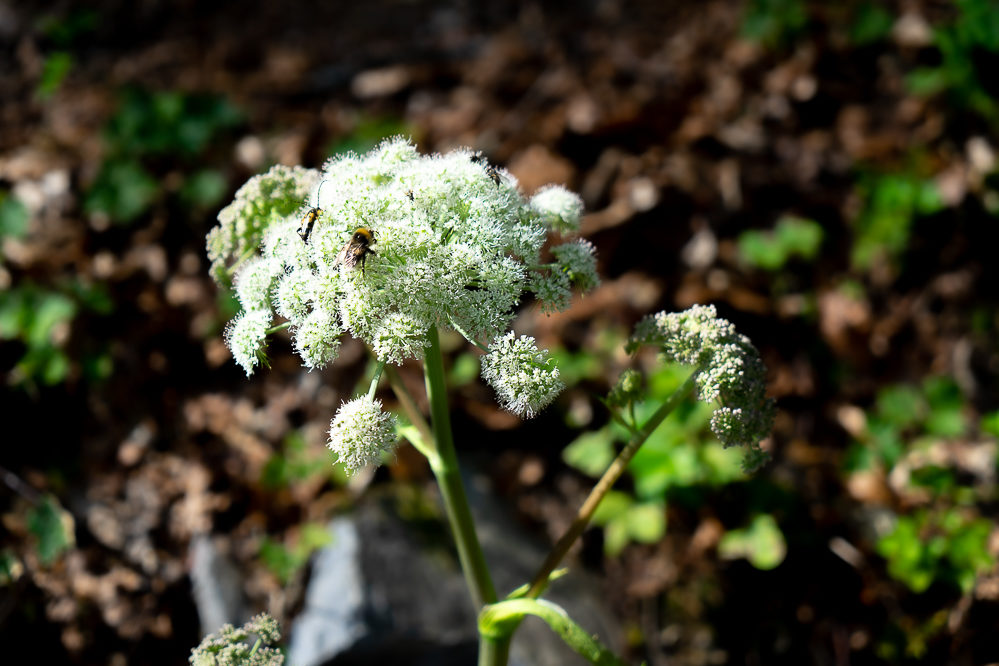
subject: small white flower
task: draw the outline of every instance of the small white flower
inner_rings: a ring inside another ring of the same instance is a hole
[[[235,276],[235,288],[238,299],[245,310],[262,309],[261,304],[269,305],[271,300],[271,292],[276,280],[282,269],[281,263],[257,256],[250,259],[241,266]]]
[[[336,455],[338,462],[342,464],[348,472],[352,473],[369,464],[380,464],[384,456],[392,452],[396,439],[396,418],[390,413],[382,410],[382,402],[363,396],[342,404],[331,423],[329,447]]]
[[[559,377],[559,370],[548,356],[547,350],[539,350],[533,337],[524,336],[517,339],[512,331],[492,342],[490,350],[481,360],[481,376],[495,389],[501,405],[506,409],[524,418],[530,418],[553,401],[564,387]]]
[[[311,369],[321,369],[336,359],[340,344],[339,337],[343,332],[335,316],[322,310],[317,309],[309,313],[301,324],[294,332],[294,342],[296,350],[302,358],[306,366]]]
[[[564,233],[578,230],[583,210],[583,203],[581,197],[561,186],[555,185],[548,185],[538,190],[530,201],[530,206],[541,218],[548,227],[560,233]]]
[[[225,341],[237,363],[242,367],[248,376],[252,375],[254,369],[262,360],[266,360],[264,352],[266,332],[272,322],[272,314],[267,310],[251,310],[239,314],[228,326],[225,333]]]

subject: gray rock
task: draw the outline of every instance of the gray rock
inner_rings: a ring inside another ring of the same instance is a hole
[[[337,665],[383,663],[437,666],[475,664],[477,647],[476,612],[466,589],[446,523],[428,519],[403,521],[390,497],[367,496],[351,515],[335,519],[329,526],[335,540],[316,555],[304,609],[291,626],[288,663],[297,666]],[[522,530],[478,478],[465,481],[483,548],[500,596],[528,581],[546,554],[546,548]],[[564,607],[577,622],[611,646],[619,645],[619,631],[602,606],[597,586],[583,572],[576,570],[558,582],[546,597]],[[511,664],[518,666],[571,666],[588,663],[572,651],[541,620],[529,617],[517,632],[511,650]]]

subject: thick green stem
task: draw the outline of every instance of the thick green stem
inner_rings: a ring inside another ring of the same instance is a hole
[[[477,612],[485,605],[496,601],[496,593],[476,533],[459,469],[453,441],[442,358],[437,329],[432,328],[429,335],[431,345],[425,352],[424,367],[427,390],[431,411],[431,424],[433,429],[435,450],[429,458],[430,465],[438,482],[458,551],[460,562]],[[501,662],[485,662],[492,665]]]
[[[510,638],[497,639],[480,635],[478,662],[478,666],[505,666],[508,662],[510,643]]]

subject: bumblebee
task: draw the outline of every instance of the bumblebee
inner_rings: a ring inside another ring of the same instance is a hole
[[[368,254],[377,254],[371,247],[376,241],[373,231],[365,227],[359,227],[354,232],[351,238],[339,252],[334,262],[334,266],[342,265],[349,269],[354,269],[359,263],[363,272]]]
[[[317,207],[312,207],[303,217],[302,222],[297,231],[300,237],[304,243],[308,243],[312,231],[316,221],[323,211]]]

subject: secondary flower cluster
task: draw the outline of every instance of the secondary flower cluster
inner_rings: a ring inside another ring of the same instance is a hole
[[[698,306],[679,313],[662,312],[644,318],[637,326],[629,345],[630,352],[642,344],[657,345],[668,360],[695,366],[697,394],[702,401],[718,403],[711,420],[712,431],[725,446],[741,445],[748,448],[746,467],[754,467],[763,461],[764,455],[758,443],[770,434],[775,410],[774,401],[765,396],[765,369],[758,352],[747,337],[738,333],[730,322],[718,317],[714,306]]]
[[[238,629],[227,623],[217,633],[206,636],[196,648],[193,649],[188,662],[194,666],[281,666],[284,662],[284,657],[280,649],[272,646],[280,641],[280,630],[276,621],[267,614],[260,614]],[[255,651],[247,641],[254,635],[259,639],[260,645]]]

